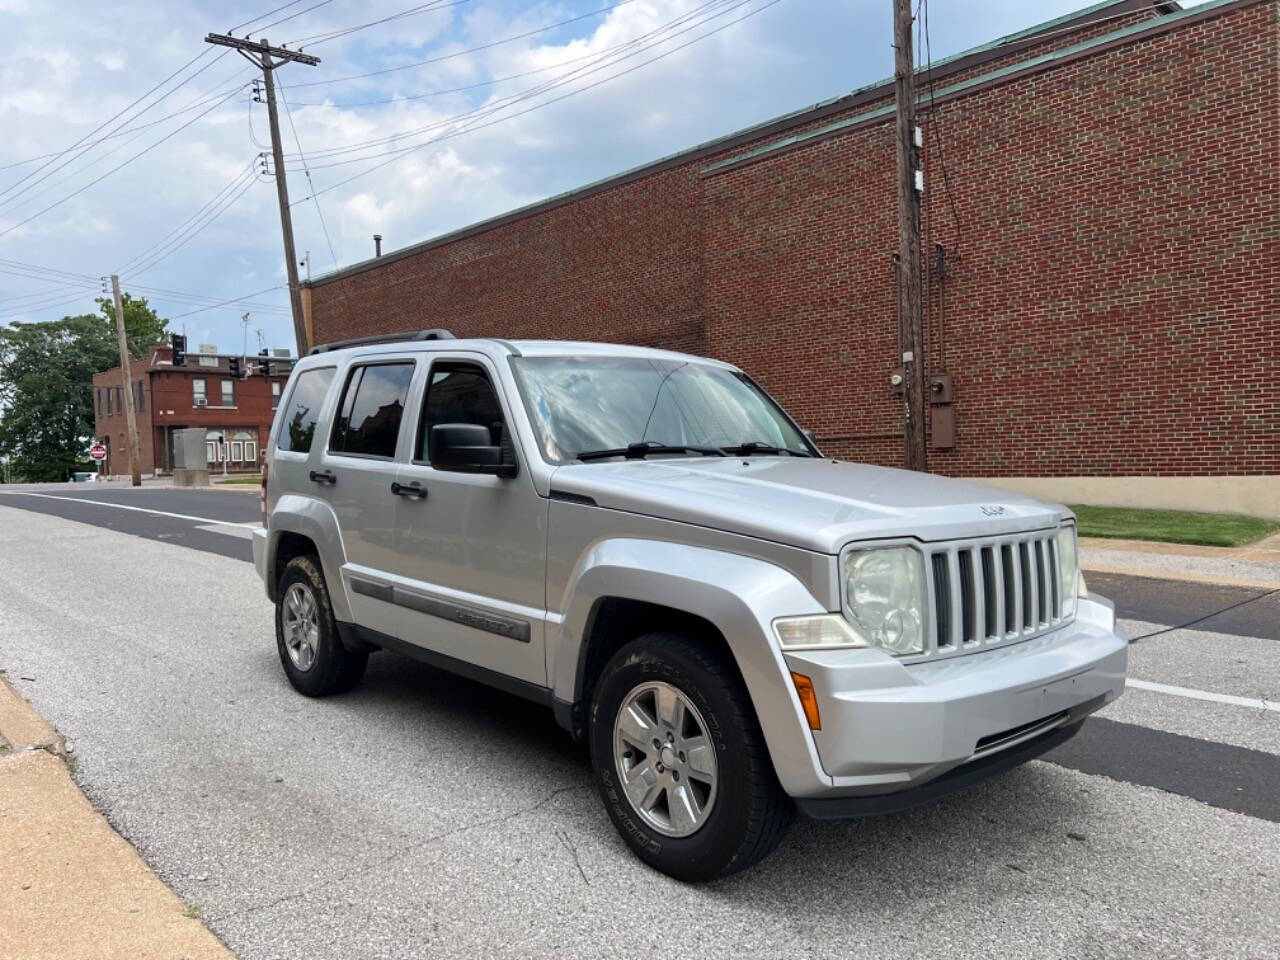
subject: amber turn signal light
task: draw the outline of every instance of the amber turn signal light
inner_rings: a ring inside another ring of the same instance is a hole
[[[806,718],[811,729],[817,731],[821,730],[821,724],[819,710],[816,696],[811,679],[807,676],[793,671],[791,676],[804,711]]]

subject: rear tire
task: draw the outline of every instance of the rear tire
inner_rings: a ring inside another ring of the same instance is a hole
[[[651,633],[624,646],[606,664],[594,692],[590,710],[590,754],[598,788],[611,820],[638,857],[662,872],[684,881],[705,881],[735,873],[763,859],[778,845],[790,824],[794,805],[779,785],[752,704],[734,664],[718,650],[676,633]]]
[[[287,678],[297,691],[312,698],[349,691],[359,682],[366,668],[368,653],[351,653],[341,642],[324,578],[317,557],[304,555],[290,559],[278,583],[275,622],[278,653]]]

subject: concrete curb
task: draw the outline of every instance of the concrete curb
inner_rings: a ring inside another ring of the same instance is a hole
[[[187,906],[96,810],[70,775],[64,739],[0,676],[0,958],[94,957],[99,960],[234,960],[232,953],[201,923],[199,906]]]
[[[18,693],[0,671],[0,742],[14,752],[34,749],[46,751],[63,759],[67,756],[64,738],[36,712],[34,708]]]

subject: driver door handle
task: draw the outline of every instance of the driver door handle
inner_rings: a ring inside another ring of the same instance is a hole
[[[327,470],[319,471],[312,470],[309,474],[309,479],[314,482],[325,484],[332,485],[336,482],[336,477],[332,472]]]
[[[402,484],[398,482],[392,482],[391,487],[391,492],[395,495],[413,497],[424,499],[427,497],[427,490],[421,486],[418,482],[415,481],[408,484]]]

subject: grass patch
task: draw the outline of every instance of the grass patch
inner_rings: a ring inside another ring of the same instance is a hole
[[[1280,524],[1249,516],[1180,511],[1079,505],[1072,507],[1078,517],[1078,532],[1083,537],[1115,538],[1227,547],[1237,546],[1255,541],[1280,529]]]
[[[184,916],[189,919],[200,920],[203,916],[203,910],[201,906],[197,904],[190,904],[184,910]]]
[[[215,484],[222,485],[259,485],[262,478],[258,475],[248,475],[246,476],[237,476],[215,479]]]

